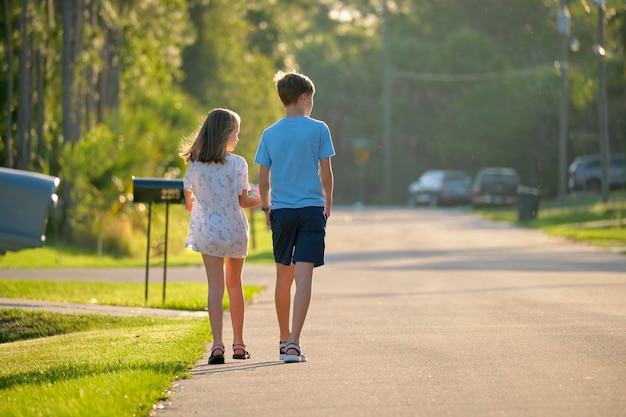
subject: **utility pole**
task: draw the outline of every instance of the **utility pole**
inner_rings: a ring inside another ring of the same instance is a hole
[[[568,105],[569,101],[568,86],[568,44],[570,33],[570,15],[566,0],[560,0],[560,7],[557,16],[557,25],[560,36],[560,59],[559,66],[561,81],[561,89],[559,113],[559,192],[558,199],[561,204],[565,203],[567,192],[567,176],[568,172],[567,163],[567,148],[568,126]]]
[[[387,1],[383,0],[383,25],[382,29],[383,41],[383,69],[382,73],[383,101],[383,159],[383,195],[386,203],[390,203],[391,199],[391,179],[392,163],[391,126],[391,81],[389,53],[387,13],[388,15]]]
[[[601,192],[601,202],[607,202],[609,197],[610,180],[609,176],[610,164],[610,155],[608,133],[608,112],[606,82],[605,55],[604,42],[604,0],[593,0],[593,5],[598,8],[598,43],[596,47],[596,52],[599,64],[599,90],[598,103],[599,125],[599,137],[601,157],[601,171],[602,175]]]

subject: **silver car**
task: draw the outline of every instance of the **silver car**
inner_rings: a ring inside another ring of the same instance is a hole
[[[577,157],[569,167],[569,177],[568,186],[571,191],[578,190],[584,190],[599,191],[601,187],[601,159],[599,154],[590,155]],[[609,185],[611,189],[626,187],[626,166],[624,154],[613,154],[610,156],[609,179]]]
[[[408,198],[410,205],[424,205],[435,207],[442,205],[458,205],[469,204],[471,200],[471,187],[472,179],[465,171],[451,170],[430,170],[423,173],[418,180],[410,184],[408,188],[409,197]]]

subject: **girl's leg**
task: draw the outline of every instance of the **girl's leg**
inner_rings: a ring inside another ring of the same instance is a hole
[[[243,335],[244,317],[245,303],[242,285],[242,271],[245,258],[226,258],[226,285],[230,302],[230,312],[233,330],[233,344],[244,344]]]
[[[208,282],[208,312],[213,335],[213,346],[219,345],[224,346],[223,339],[223,306],[224,284],[224,261],[222,257],[218,257],[202,254],[204,264]]]
[[[292,328],[288,341],[290,343],[300,344],[300,335],[303,328],[310,303],[312,288],[312,280],[314,264],[307,262],[297,262],[295,266],[295,274],[296,288],[294,300]],[[288,354],[296,354],[295,350],[290,349]]]
[[[276,271],[275,304],[280,334],[280,341],[282,342],[287,341],[290,334],[290,325],[289,321],[291,302],[291,289],[294,279],[294,264],[288,266],[280,264],[276,264]]]

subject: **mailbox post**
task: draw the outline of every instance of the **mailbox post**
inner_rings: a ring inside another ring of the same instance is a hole
[[[168,241],[169,215],[169,204],[184,204],[183,179],[142,178],[133,176],[133,191],[135,203],[148,203],[149,210],[148,215],[147,246],[145,276],[145,299],[147,302],[148,296],[149,266],[150,250],[150,241],[152,210],[152,203],[166,204],[166,210],[165,238],[164,257],[163,280],[163,302],[165,302],[166,294],[167,261]]]

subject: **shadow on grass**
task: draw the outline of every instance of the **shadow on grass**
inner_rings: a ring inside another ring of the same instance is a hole
[[[104,327],[123,326],[128,328],[149,326],[154,323],[153,318],[147,317],[132,317],[103,316],[92,314],[65,314],[17,309],[0,309],[0,344],[44,337],[82,332]]]
[[[22,385],[38,385],[53,384],[60,381],[120,372],[145,371],[152,372],[156,374],[177,375],[188,372],[190,364],[177,361],[171,361],[167,362],[143,363],[134,364],[130,363],[102,364],[97,365],[84,363],[72,364],[60,364],[48,367],[44,370],[38,369],[7,375],[0,377],[0,389],[10,389]]]

